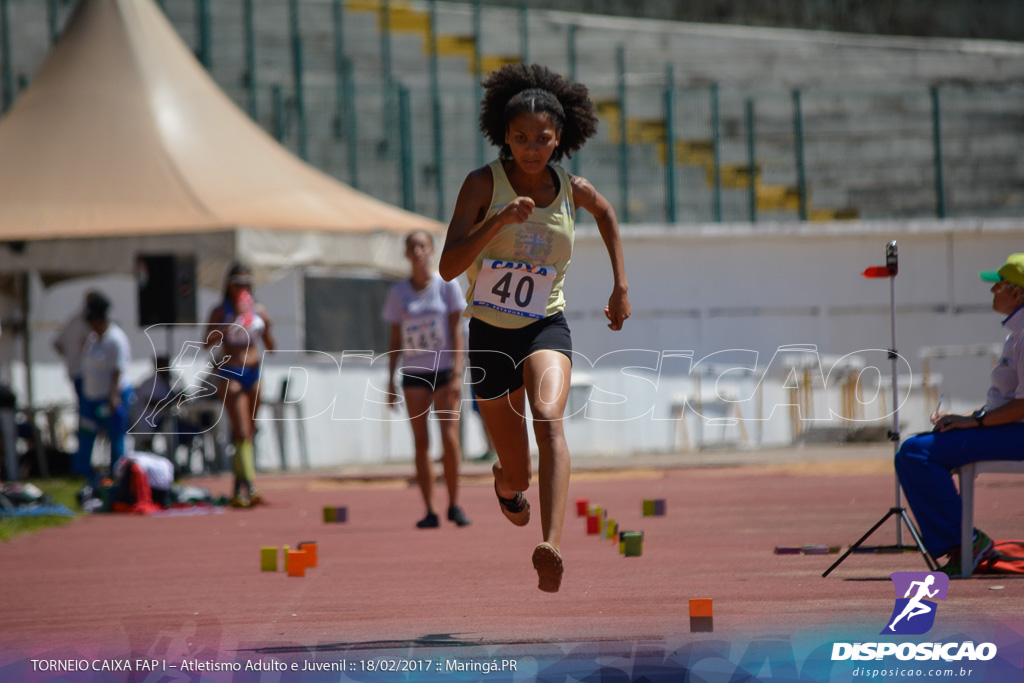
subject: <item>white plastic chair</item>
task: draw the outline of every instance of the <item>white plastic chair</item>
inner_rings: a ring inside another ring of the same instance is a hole
[[[961,559],[961,577],[970,578],[973,572],[972,561],[973,553],[974,505],[974,483],[977,476],[984,473],[1005,473],[1024,474],[1024,461],[977,461],[953,470],[959,477],[962,506]]]

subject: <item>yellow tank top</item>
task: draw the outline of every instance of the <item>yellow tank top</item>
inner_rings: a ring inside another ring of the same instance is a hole
[[[558,177],[559,189],[555,200],[547,207],[535,207],[526,223],[509,225],[502,227],[477,257],[466,273],[469,285],[466,296],[468,305],[464,314],[502,328],[519,328],[564,310],[565,302],[562,286],[571,257],[573,244],[575,207],[568,173],[559,166],[551,165]],[[501,161],[497,160],[489,164],[493,180],[493,192],[489,208],[483,220],[473,227],[474,231],[518,196],[508,179]]]

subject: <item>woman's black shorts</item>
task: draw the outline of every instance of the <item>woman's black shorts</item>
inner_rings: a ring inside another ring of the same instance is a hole
[[[563,353],[572,360],[572,341],[569,327],[563,313],[559,312],[521,328],[500,328],[471,317],[469,325],[469,368],[473,391],[477,398],[484,400],[494,399],[515,391],[524,384],[523,369],[524,360],[535,351],[552,350]]]
[[[451,381],[452,369],[423,373],[408,373],[402,370],[402,386],[404,389],[413,388],[424,388],[433,392],[446,385]]]

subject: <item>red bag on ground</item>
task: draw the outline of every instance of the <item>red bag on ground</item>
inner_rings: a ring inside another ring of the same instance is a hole
[[[160,507],[153,503],[151,488],[147,476],[135,462],[129,462],[124,476],[129,479],[131,498],[135,502],[115,501],[111,509],[115,512],[124,512],[136,514],[149,514],[160,510]]]
[[[1024,574],[1024,540],[1003,540],[994,542],[993,549],[999,554],[994,558],[981,563],[974,572],[974,574]]]

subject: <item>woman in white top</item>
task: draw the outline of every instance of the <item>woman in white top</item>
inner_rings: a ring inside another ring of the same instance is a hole
[[[440,522],[434,504],[434,472],[429,456],[429,415],[432,404],[440,426],[443,451],[443,465],[449,500],[447,519],[461,527],[471,523],[458,503],[459,464],[462,458],[459,429],[464,344],[461,315],[465,305],[461,289],[456,282],[445,282],[431,267],[433,238],[425,231],[414,231],[406,237],[406,256],[412,267],[411,277],[396,283],[389,291],[382,317],[390,326],[389,361],[389,400],[394,407],[398,397],[395,386],[395,374],[401,356],[402,387],[414,438],[417,479],[427,511],[425,517],[416,524],[417,528],[437,528]]]

